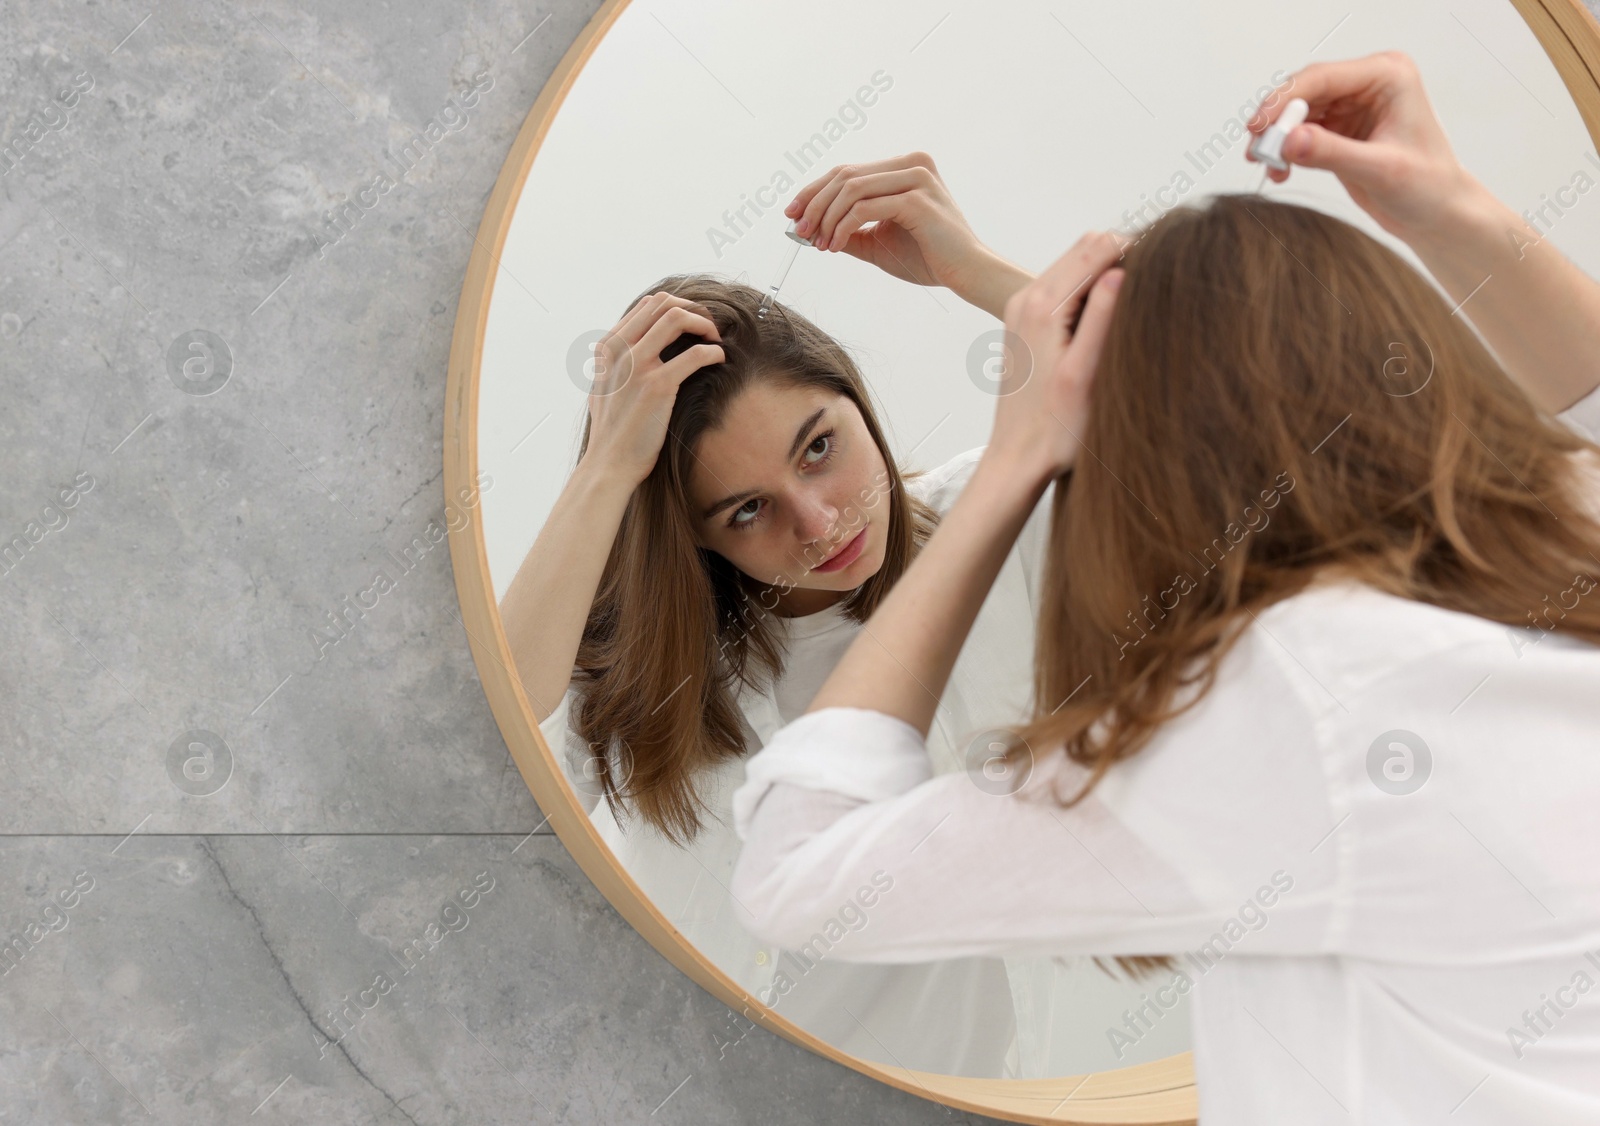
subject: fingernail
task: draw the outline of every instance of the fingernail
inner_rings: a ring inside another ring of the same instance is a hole
[[[1117,291],[1122,285],[1125,275],[1125,271],[1121,270],[1109,271],[1105,276],[1103,283],[1106,289],[1111,292]]]

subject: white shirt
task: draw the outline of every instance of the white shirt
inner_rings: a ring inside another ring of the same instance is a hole
[[[785,943],[767,943],[749,933],[727,890],[741,845],[732,825],[732,794],[744,783],[746,759],[733,759],[696,780],[713,815],[686,849],[673,844],[640,818],[619,826],[593,779],[583,776],[588,749],[569,723],[579,687],[573,685],[540,727],[606,844],[644,893],[686,939],[750,993],[831,1045],[865,1059],[939,1073],[980,1077],[1037,1076],[1059,1008],[1042,990],[1099,987],[1098,974],[1091,966],[1061,968],[1047,961],[959,955],[915,965],[864,966],[845,955],[861,938],[849,894],[822,911],[817,926]],[[932,773],[965,772],[967,745],[981,732],[1025,718],[1030,708],[1035,594],[1053,492],[1046,493],[1001,570],[958,660],[925,749]],[[737,702],[746,723],[746,745],[759,747],[785,724],[800,716],[861,628],[836,606],[811,615],[771,619],[787,651],[783,676],[765,691],[741,689]],[[942,514],[948,510],[978,464],[980,447],[907,481],[906,489]],[[1025,1006],[1019,1040],[1014,992]],[[861,884],[872,891],[870,871]]]
[[[1163,1030],[1179,997],[1190,998],[1201,1122],[1214,1126],[1238,1123],[1600,1123],[1600,647],[1390,596],[1355,583],[1328,580],[1262,611],[1224,660],[1211,692],[1108,774],[1081,805],[1063,810],[1046,790],[1074,793],[1086,771],[1041,748],[1030,778],[1011,796],[992,794],[959,773],[933,777],[920,735],[910,724],[871,709],[827,708],[804,716],[769,738],[733,799],[737,832],[747,841],[731,886],[753,932],[781,944],[803,934],[875,869],[894,879],[843,957],[879,963],[1000,953],[1176,954],[1179,970],[1147,982],[1148,1003],[1104,1035],[1135,1041]],[[1600,433],[1600,389],[1559,417],[1588,438]],[[1570,607],[1588,590],[1549,593]]]

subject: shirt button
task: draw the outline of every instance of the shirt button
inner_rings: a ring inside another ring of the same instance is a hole
[[[766,965],[769,959],[765,950],[759,950],[755,956],[755,960],[758,965]]]

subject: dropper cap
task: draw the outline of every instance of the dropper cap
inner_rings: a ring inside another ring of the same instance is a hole
[[[1276,170],[1285,171],[1291,166],[1282,156],[1282,147],[1289,134],[1307,119],[1309,106],[1305,99],[1296,97],[1289,102],[1280,116],[1252,143],[1249,152],[1259,161]]]

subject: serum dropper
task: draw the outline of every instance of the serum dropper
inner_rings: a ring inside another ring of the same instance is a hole
[[[777,278],[771,286],[759,305],[756,315],[758,319],[764,319],[785,280],[797,257],[801,246],[811,245],[810,241],[797,234],[797,223],[791,219],[785,232],[787,236],[795,242],[778,274]]]

